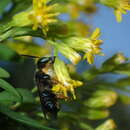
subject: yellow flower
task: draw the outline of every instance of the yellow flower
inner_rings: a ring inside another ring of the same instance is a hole
[[[66,66],[64,62],[57,58],[55,60],[54,67],[54,71],[55,71],[58,82],[57,84],[53,86],[52,90],[56,93],[60,93],[63,94],[64,97],[68,97],[68,94],[66,93],[70,92],[75,100],[76,98],[74,88],[78,86],[81,86],[82,84],[82,82],[81,81],[77,81],[72,79],[71,78],[68,71]]]
[[[121,22],[122,20],[122,14],[126,14],[129,9],[130,11],[130,4],[129,0],[99,0],[99,2],[105,5],[114,9],[114,13],[118,22]]]
[[[33,21],[33,29],[35,30],[39,27],[41,27],[44,33],[46,33],[48,30],[48,24],[57,22],[57,21],[54,17],[60,14],[58,13],[54,13],[54,8],[58,7],[57,6],[57,4],[51,5],[47,5],[47,0],[33,0],[33,9],[30,14],[29,17],[29,19]]]
[[[115,9],[114,13],[118,22],[121,22],[122,20],[122,14],[126,14],[128,9],[129,11],[130,9],[130,4],[128,0],[118,0],[118,3],[116,8]]]
[[[94,61],[94,56],[98,54],[100,55],[102,54],[101,51],[100,45],[101,45],[103,41],[102,40],[98,40],[98,39],[100,36],[100,30],[98,27],[93,33],[90,38],[76,37],[72,37],[66,40],[65,42],[69,43],[67,45],[74,49],[75,50],[81,51],[81,52],[85,53],[84,58],[84,59],[87,58],[89,64],[92,64]]]

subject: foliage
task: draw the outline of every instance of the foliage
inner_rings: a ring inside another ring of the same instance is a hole
[[[108,59],[98,68],[93,65],[88,65],[93,63],[96,55],[104,56],[100,47],[103,42],[100,38],[101,32],[99,28],[92,32],[90,25],[78,20],[81,12],[83,12],[87,15],[93,15],[97,10],[97,4],[102,4],[108,7],[113,8],[118,22],[121,22],[122,18],[121,16],[128,10],[130,10],[130,3],[126,0],[81,0],[56,0],[33,0],[33,5],[31,0],[1,0],[0,5],[0,60],[1,58],[0,65],[4,64],[6,66],[0,68],[0,109],[1,119],[0,123],[4,129],[8,129],[25,130],[29,128],[34,129],[54,130],[58,129],[63,130],[114,130],[120,128],[116,124],[112,115],[114,107],[119,104],[123,105],[126,104],[130,104],[130,97],[125,93],[129,93],[130,77],[130,65],[129,58],[125,57],[122,53],[117,53]],[[40,109],[40,105],[39,98],[37,94],[37,90],[34,84],[24,86],[26,82],[30,82],[28,79],[24,78],[25,74],[23,70],[27,67],[27,76],[31,78],[32,83],[34,78],[30,75],[35,72],[30,72],[31,68],[35,63],[28,59],[23,58],[21,54],[38,56],[39,57],[47,55],[52,55],[56,56],[56,60],[54,64],[54,71],[59,82],[52,89],[54,93],[60,93],[69,100],[60,100],[61,104],[61,110],[59,113],[57,120],[45,120]],[[83,73],[78,73],[75,65],[82,61],[89,63],[85,65],[90,69],[83,70]],[[59,18],[63,14],[68,14],[70,17],[68,21],[65,21]],[[22,72],[18,72],[15,78],[13,78],[13,73],[19,71],[16,66],[20,65],[24,65],[21,68]],[[113,81],[110,75],[120,75],[119,79]],[[17,86],[16,82],[20,76],[24,81],[20,80],[21,87]],[[38,44],[37,36],[40,39],[42,43]],[[30,63],[25,63],[29,60],[32,62]],[[11,6],[10,9],[6,7]],[[6,69],[10,72],[9,74]],[[60,57],[61,54],[63,58]]]

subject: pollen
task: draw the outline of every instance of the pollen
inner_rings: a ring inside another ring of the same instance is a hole
[[[58,81],[57,84],[54,85],[52,89],[52,90],[54,93],[58,93],[62,94],[65,98],[65,100],[68,96],[68,93],[69,91],[72,95],[73,99],[76,99],[75,90],[76,87],[81,86],[84,84],[80,81],[75,80],[71,79],[71,78],[68,71],[66,66],[64,62],[57,58],[56,59],[54,65],[54,70]]]

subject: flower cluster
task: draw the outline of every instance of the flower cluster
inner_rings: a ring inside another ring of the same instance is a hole
[[[57,50],[60,52],[74,64],[77,64],[81,59],[81,55],[77,52],[81,51],[80,52],[84,53],[83,59],[84,58],[86,58],[89,64],[92,64],[94,61],[94,56],[98,54],[102,54],[101,51],[100,45],[102,44],[102,40],[98,40],[98,39],[100,36],[100,30],[98,27],[92,34],[90,37],[91,38],[75,37],[71,37],[63,40],[59,42],[60,41],[55,42],[51,41],[49,41],[56,49]],[[56,58],[54,65],[54,70],[56,74],[56,77],[58,81],[58,83],[54,85],[53,90],[56,93],[61,93],[65,96],[63,97],[68,97],[67,93],[68,91],[72,93],[74,99],[76,98],[74,90],[77,86],[81,86],[82,84],[82,82],[73,80],[71,78],[69,75],[69,73],[66,66],[65,66],[64,62]]]
[[[60,14],[58,13],[54,13],[54,8],[58,7],[57,6],[57,4],[51,5],[47,5],[47,0],[33,0],[33,9],[30,14],[29,17],[31,21],[32,19],[33,23],[33,29],[35,30],[39,27],[41,27],[44,33],[47,31],[48,31],[48,24],[57,22],[57,21],[54,17]]]
[[[103,55],[103,53],[101,53],[101,49],[100,46],[103,42],[102,40],[98,40],[98,39],[100,36],[100,30],[98,27],[92,34],[90,38],[76,37],[72,37],[68,39],[67,39],[66,43],[67,42],[69,47],[73,48],[74,50],[79,51],[84,53],[84,59],[88,58],[87,59],[88,63],[91,64],[94,62],[94,56],[98,54],[101,55]]]
[[[57,20],[58,19],[54,18],[60,14],[57,12],[55,12],[55,10],[57,6],[57,4],[49,5],[47,5],[47,0],[33,0],[33,8],[29,8],[28,10],[21,12],[13,16],[13,26],[28,26],[33,25],[33,30],[37,30],[38,27],[42,29],[43,33],[46,34],[46,32],[47,32],[49,28],[48,25],[57,22]]]
[[[122,20],[122,14],[126,14],[129,9],[130,11],[130,4],[129,0],[99,0],[99,2],[105,5],[114,9],[114,13],[118,22],[121,22]]]
[[[98,54],[99,55],[103,55],[103,53],[101,51],[100,45],[101,45],[103,41],[102,40],[98,40],[98,39],[100,36],[100,30],[98,27],[92,34],[90,38],[77,37],[75,36],[76,37],[71,37],[63,40],[63,41],[59,43],[53,42],[51,42],[57,49],[58,50],[67,58],[74,64],[76,64],[81,60],[81,56],[79,55],[78,51],[82,52],[84,55],[83,59],[87,59],[88,63],[91,64],[94,62],[94,56]]]
[[[61,60],[57,58],[55,60],[54,67],[54,71],[55,71],[58,82],[57,84],[53,86],[52,90],[56,93],[58,93],[62,94],[64,98],[67,98],[68,96],[67,92],[68,93],[69,91],[72,95],[74,100],[75,99],[76,99],[74,88],[75,88],[82,85],[82,82],[80,81],[75,80],[71,79],[71,78],[68,71],[66,66],[64,62]]]

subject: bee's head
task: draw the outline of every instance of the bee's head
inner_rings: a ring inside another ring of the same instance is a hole
[[[42,69],[46,67],[48,65],[52,65],[53,64],[55,60],[55,56],[51,56],[53,57],[42,57],[38,60],[37,65],[38,69]]]

